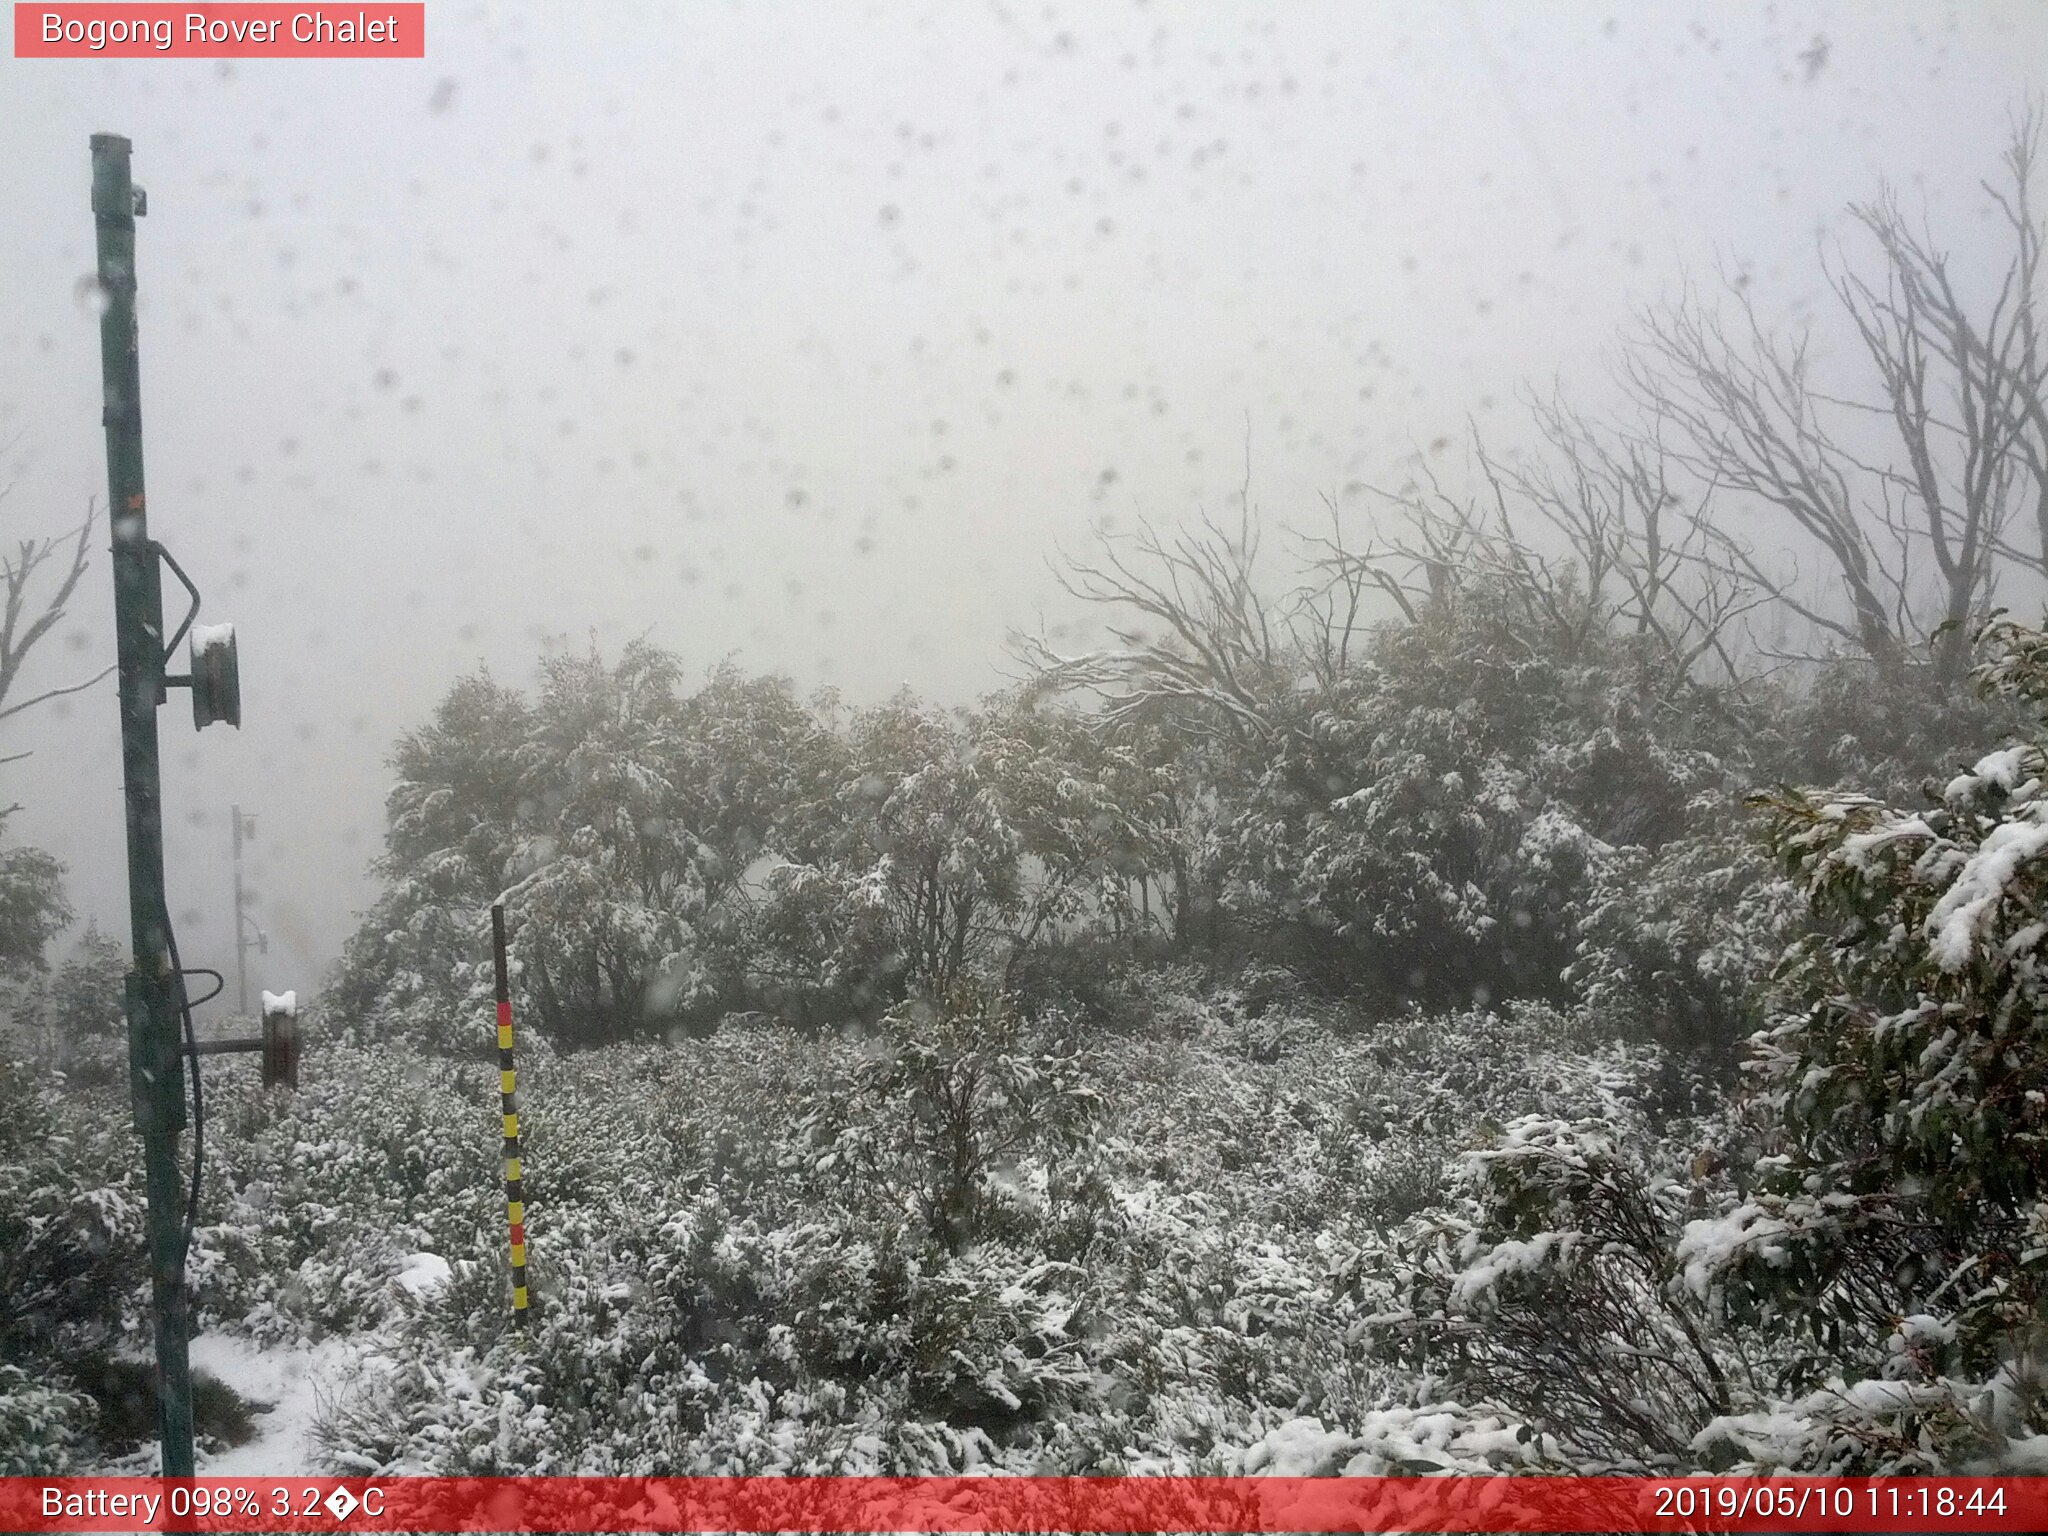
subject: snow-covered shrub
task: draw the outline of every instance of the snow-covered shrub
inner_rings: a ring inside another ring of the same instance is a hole
[[[1944,778],[1957,758],[2012,731],[2023,722],[2015,700],[1961,686],[1926,658],[1879,671],[1873,662],[1840,656],[1819,667],[1803,686],[1770,699],[1752,739],[1755,782],[1850,788],[1891,803],[1908,803],[1920,795],[1930,777]]]
[[[1402,1305],[1384,1320],[1385,1337],[1396,1346],[1419,1345],[1418,1364],[1441,1374],[1448,1390],[1465,1402],[1496,1406],[1577,1456],[1611,1469],[1677,1468],[1689,1465],[1695,1435],[1747,1398],[1742,1353],[1718,1335],[1704,1302],[1680,1283],[1679,1239],[1693,1193],[1664,1172],[1642,1121],[1618,1101],[1597,1121],[1530,1116],[1510,1124],[1498,1145],[1466,1153],[1460,1168],[1461,1211],[1423,1234],[1401,1279]]]
[[[2014,1440],[2048,1433],[2043,1310],[2048,1301],[2048,1247],[2040,1239],[2048,1192],[2048,983],[2041,904],[2048,891],[2048,760],[2039,725],[1949,780],[1930,807],[1911,813],[1853,794],[1786,794],[1772,799],[1774,843],[1830,930],[1795,947],[1782,976],[1783,1006],[1757,1044],[1753,1159],[1740,1205],[1688,1231],[1688,1280],[1730,1314],[1786,1334],[1783,1385],[1802,1392],[1828,1387],[1863,1407],[1867,1433],[1837,1425],[1858,1447],[1839,1456],[1863,1467],[1998,1459]],[[2004,621],[1988,627],[1979,681],[1993,696],[2037,707],[2048,694],[2048,634]],[[1867,1380],[1916,1384],[1914,1391],[1865,1389]]]
[[[1145,817],[1157,776],[1127,749],[1107,742],[1070,711],[1041,706],[1028,696],[1000,696],[951,718],[906,694],[851,716],[842,778],[824,809],[809,817],[814,851],[770,871],[752,958],[766,1001],[799,1018],[871,1016],[915,990],[942,991],[968,978],[1007,980],[1056,942],[1109,927],[1135,926],[1139,912],[1131,888],[1151,872]]]
[[[1391,1319],[1389,1338],[1423,1339],[1425,1359],[1468,1401],[1500,1405],[1605,1463],[1880,1474],[2033,1467],[2048,1459],[2044,1279],[2048,1279],[2048,989],[2041,908],[2048,887],[2048,759],[2038,727],[1949,780],[1927,809],[1910,813],[1849,792],[1784,792],[1767,798],[1772,843],[1809,902],[1818,930],[1793,944],[1780,970],[1772,1019],[1753,1041],[1749,1088],[1698,1156],[1659,1146],[1616,1105],[1593,1123],[1530,1118],[1465,1160],[1465,1209],[1437,1226],[1406,1279],[1410,1310]],[[1979,681],[1993,694],[2038,707],[2048,696],[2048,633],[2002,622],[1989,627]]]
[[[40,982],[40,995],[17,983],[17,1000],[28,1006],[17,1014],[17,1023],[33,1025],[23,1033],[39,1058],[75,1084],[125,1084],[127,1067],[124,978],[127,966],[127,947],[90,921],[63,961]]]
[[[1733,1063],[1750,1035],[1763,1023],[1766,985],[1786,946],[1808,926],[1804,903],[1793,880],[1772,866],[1761,840],[1759,817],[1729,794],[1703,796],[1690,811],[1695,829],[1657,849],[1626,847],[1592,867],[1590,887],[1582,899],[1581,937],[1568,977],[1605,1028],[1623,1037],[1651,1039],[1717,1066]]]
[[[531,1333],[518,1336],[502,1322],[502,1301],[475,1268],[460,1271],[437,1310],[413,1316],[333,1406],[321,1429],[336,1466],[362,1471],[686,1473],[963,1470],[997,1449],[990,1437],[1049,1420],[1096,1389],[1070,1291],[1079,1272],[992,1248],[924,1270],[872,1230],[831,1217],[772,1229],[707,1199],[665,1218],[619,1207],[598,1221],[579,1211],[557,1223]],[[458,1319],[465,1343],[452,1346],[445,1328]]]
[[[0,1356],[14,1363],[45,1362],[107,1350],[128,1335],[135,1320],[134,1301],[143,1276],[143,1204],[125,1117],[125,1095],[82,1095],[57,1075],[45,1075],[0,1056]]]
[[[105,1360],[137,1339],[145,1290],[144,1206],[123,1093],[78,1089],[61,1076],[0,1056],[0,1364],[0,1467],[8,1471],[52,1471],[64,1459],[82,1454],[98,1431],[99,1406],[89,1394],[102,1386]]]
[[[913,1411],[958,1427],[983,1431],[999,1442],[1014,1428],[1080,1411],[1093,1404],[1103,1385],[1088,1354],[1086,1332],[1094,1282],[1085,1269],[1071,1263],[1035,1262],[1032,1256],[999,1245],[986,1245],[908,1277],[903,1294],[905,1350],[903,1373]]]
[[[88,1395],[39,1380],[15,1364],[0,1364],[0,1476],[65,1475],[82,1469],[97,1409]]]
[[[1702,1087],[1654,1046],[1615,1042],[1590,1020],[1545,1004],[1518,1001],[1501,1008],[1388,1021],[1332,1064],[1326,1051],[1310,1053],[1309,1061],[1337,1073],[1329,1099],[1332,1120],[1320,1136],[1324,1165],[1351,1184],[1359,1211],[1388,1226],[1451,1202],[1455,1159],[1497,1129],[1534,1111],[1581,1120],[1604,1116],[1614,1107],[1647,1124],[1691,1111]],[[1328,1203],[1343,1204],[1332,1191]]]
[[[41,977],[48,968],[44,953],[50,941],[65,928],[74,915],[65,893],[65,864],[45,851],[28,845],[0,849],[0,979],[20,981]],[[0,826],[7,818],[0,815]]]
[[[754,914],[746,948],[752,997],[777,1015],[812,1026],[877,1017],[902,995],[908,963],[893,926],[881,869],[818,861],[780,863],[766,872],[760,909]]]
[[[533,1001],[532,1019],[560,1043],[580,1044],[670,1025],[716,998],[717,986],[701,937],[720,894],[740,877],[699,834],[700,807],[692,804],[697,754],[689,749],[689,707],[678,687],[681,665],[666,653],[636,642],[610,667],[597,655],[547,657],[533,727],[521,750],[521,798],[509,869],[508,909],[516,921],[525,995]]]
[[[200,1316],[228,1321],[264,1337],[314,1336],[372,1326],[395,1315],[404,1301],[391,1283],[413,1254],[471,1252],[484,1234],[503,1232],[497,1084],[482,1071],[400,1049],[328,1045],[309,1060],[297,1092],[259,1088],[248,1074],[214,1073],[209,1079],[208,1180],[190,1267]]]
[[[1504,1472],[1535,1473],[1555,1469],[1559,1448],[1555,1442],[1498,1416],[1469,1414],[1454,1403],[1421,1407],[1396,1406],[1367,1413],[1339,1428],[1326,1426],[1320,1417],[1295,1417],[1278,1424],[1234,1457],[1236,1475],[1401,1477],[1447,1473],[1478,1476]]]
[[[246,1073],[210,1076],[208,1199],[192,1262],[205,1326],[276,1342],[348,1334],[360,1365],[326,1402],[321,1433],[326,1463],[347,1472],[1220,1472],[1289,1421],[1313,1416],[1358,1457],[1446,1446],[1444,1464],[1514,1464],[1550,1442],[1515,1439],[1506,1407],[1480,1403],[1464,1418],[1385,1344],[1383,1319],[1396,1309],[1387,1236],[1413,1231],[1455,1193],[1445,1173],[1485,1127],[1543,1107],[1584,1118],[1651,1099],[1660,1087],[1656,1052],[1618,1043],[1539,1005],[1337,1029],[1283,991],[1261,1009],[1287,1038],[1271,1061],[1245,1053],[1238,1020],[1187,995],[1164,1033],[1094,1032],[1014,1017],[993,993],[967,993],[951,1010],[904,1010],[878,1035],[732,1020],[711,1035],[538,1057],[523,1074],[532,1326],[511,1327],[492,1073],[399,1044],[321,1047],[294,1096],[258,1088]],[[973,1224],[951,1253],[933,1223],[964,1208]]]
[[[478,675],[456,683],[429,722],[398,743],[379,898],[345,952],[330,1003],[344,1028],[381,1037],[399,1033],[465,1052],[489,1038],[488,907],[503,898],[511,920],[519,1013],[565,1045],[706,1028],[724,1013],[758,1006],[815,1026],[878,1015],[914,987],[941,988],[969,975],[1000,978],[1011,965],[1102,929],[1137,930],[1163,855],[1154,847],[1160,772],[1074,714],[1020,694],[954,716],[906,696],[842,717],[830,698],[799,704],[786,682],[722,669],[691,693],[673,656],[636,642],[611,665],[595,654],[548,656],[534,701]]]
[[[1246,788],[1231,798],[1222,836],[1225,907],[1323,986],[1387,1001],[1405,998],[1454,1007],[1506,996],[1564,997],[1585,892],[1622,847],[1654,848],[1685,831],[1688,801],[1724,773],[1701,741],[1710,712],[1681,705],[1655,654],[1612,632],[1592,609],[1568,635],[1525,619],[1510,596],[1476,588],[1462,600],[1375,634],[1365,661],[1295,701],[1295,716],[1247,768]]]
[[[849,1072],[842,1092],[821,1103],[802,1124],[814,1150],[809,1166],[815,1176],[847,1184],[855,1196],[897,1216],[914,1218],[925,1235],[955,1255],[1024,1194],[1030,1170],[1076,1154],[1090,1133],[1104,1102],[1080,1052],[1044,1022],[1024,1023],[1006,995],[963,981],[932,997],[915,997],[890,1015],[873,1047]]]
[[[520,754],[533,725],[531,706],[518,693],[481,674],[456,681],[427,722],[398,741],[390,762],[398,778],[386,798],[385,852],[375,866],[384,888],[346,944],[325,1000],[341,1029],[373,1038],[399,1037],[462,1053],[489,1042],[490,963],[488,907],[507,883],[522,795]]]
[[[492,980],[488,907],[502,897],[513,920],[516,994],[522,1018],[570,1044],[703,1025],[742,1001],[754,891],[748,873],[763,859],[813,859],[825,829],[820,807],[841,779],[839,739],[779,681],[718,669],[700,690],[686,691],[675,658],[637,642],[610,665],[595,654],[548,656],[535,701],[480,675],[457,681],[428,723],[402,738],[392,760],[400,778],[387,798],[386,852],[377,865],[385,887],[345,952],[330,1001],[343,1027],[381,1037],[400,1034],[464,1052],[488,1045]]]
[[[1095,1029],[1143,1026],[1150,1022],[1152,1006],[1148,993],[1152,979],[1139,967],[1132,943],[1110,936],[1092,934],[1053,942],[1038,942],[1014,952],[1004,969],[1005,985],[1020,1011],[1030,1017],[1067,1017]]]

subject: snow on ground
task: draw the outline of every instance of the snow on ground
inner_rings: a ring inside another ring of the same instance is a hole
[[[352,1381],[384,1364],[380,1334],[368,1332],[315,1345],[279,1344],[261,1347],[248,1340],[225,1334],[206,1334],[190,1342],[191,1366],[225,1384],[249,1403],[258,1432],[249,1443],[212,1455],[200,1453],[199,1473],[209,1476],[274,1475],[321,1475],[311,1430],[320,1413],[343,1396]],[[453,1276],[448,1260],[431,1252],[419,1252],[408,1257],[393,1282],[422,1301],[446,1287]]]
[[[423,1252],[412,1255],[395,1278],[395,1284],[417,1297],[425,1298],[445,1288],[452,1280],[452,1271],[448,1261],[437,1254]]]
[[[277,1475],[316,1475],[311,1429],[318,1412],[338,1394],[342,1382],[356,1370],[363,1345],[362,1340],[330,1340],[316,1346],[278,1345],[260,1347],[244,1339],[210,1333],[191,1341],[191,1365],[227,1385],[250,1403],[258,1433],[249,1443],[212,1455],[200,1454],[198,1472],[205,1476]]]

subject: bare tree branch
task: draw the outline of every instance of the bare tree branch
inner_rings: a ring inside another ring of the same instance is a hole
[[[14,697],[24,666],[35,649],[63,619],[72,598],[89,565],[90,538],[97,521],[97,508],[89,506],[87,517],[73,535],[18,541],[11,559],[0,560],[0,721],[45,702],[89,688],[115,670],[110,666],[81,682],[53,687],[22,700]],[[39,577],[47,572],[55,576],[55,591],[38,593]]]

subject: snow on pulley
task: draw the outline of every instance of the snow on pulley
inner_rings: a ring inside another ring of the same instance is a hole
[[[233,624],[214,625],[195,625],[191,631],[191,691],[195,728],[201,729],[214,722],[225,722],[238,729],[240,724],[239,653]]]

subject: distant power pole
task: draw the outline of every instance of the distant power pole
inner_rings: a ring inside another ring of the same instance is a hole
[[[246,955],[251,943],[248,934],[252,928],[257,936],[255,942],[259,954],[267,954],[267,933],[247,915],[243,875],[242,849],[245,838],[253,840],[256,817],[244,815],[237,804],[231,807],[233,863],[233,888],[235,920],[238,1000],[237,1013],[243,1016],[248,1014]]]

